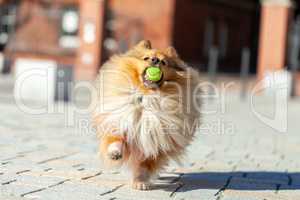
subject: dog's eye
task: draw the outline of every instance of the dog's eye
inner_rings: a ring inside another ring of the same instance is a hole
[[[146,61],[149,60],[149,57],[145,57],[146,58],[142,59]]]
[[[166,61],[163,60],[161,61],[162,65],[166,65]]]

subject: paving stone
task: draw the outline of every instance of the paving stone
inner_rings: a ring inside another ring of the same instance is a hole
[[[253,179],[245,177],[232,177],[227,187],[226,187],[227,189],[236,190],[248,190],[253,191],[268,190],[272,190],[275,192],[277,188],[279,185],[275,183],[274,183],[268,179],[260,180]]]
[[[183,175],[182,180],[181,178],[182,186],[182,187],[171,196],[174,196],[176,200],[177,199],[199,200],[212,200],[217,198],[216,195],[221,188],[226,184],[226,181],[228,177],[226,175],[224,176],[220,175],[220,177],[213,177],[213,175],[200,175],[195,174],[188,177],[183,177],[187,175]]]
[[[283,196],[277,194],[272,191],[251,191],[253,190],[248,191],[230,190],[226,190],[222,195],[222,200],[289,200],[292,199],[290,195],[288,198],[283,198]]]
[[[289,182],[289,178],[287,173],[281,172],[270,172],[263,171],[259,172],[250,172],[246,174],[247,179],[252,180],[259,182],[265,183],[282,184],[288,184]]]
[[[47,188],[49,186],[54,185],[61,182],[66,180],[66,179],[58,177],[40,176],[35,176],[26,174],[22,174],[22,175],[17,176],[17,183],[22,185],[27,186],[27,185],[39,187],[43,188]]]
[[[29,185],[24,186],[23,184],[20,184],[16,181],[6,185],[2,185],[0,188],[0,194],[3,195],[7,196],[24,197],[22,196],[26,197],[28,193],[30,193],[34,191],[39,191],[45,188]]]
[[[87,199],[92,200],[101,199],[101,194],[102,194],[112,189],[111,187],[103,186],[99,187],[91,185],[89,185],[81,183],[71,183],[67,182],[63,184],[62,184],[49,188],[45,189],[45,190],[27,195],[28,198],[33,198],[46,200],[65,199]]]
[[[281,198],[284,199],[296,199],[294,200],[300,199],[300,187],[298,186],[294,187],[296,186],[291,186],[283,185],[279,191],[278,190],[278,195],[283,197]]]
[[[25,200],[28,198],[23,197],[19,197],[12,195],[8,195],[0,194],[0,199],[3,200],[1,199],[6,200]],[[31,200],[36,200],[34,198]]]
[[[135,199],[149,200],[160,199],[171,199],[173,198],[172,194],[178,187],[178,185],[174,183],[170,184],[161,184],[156,188],[155,188],[151,191],[141,191],[133,190],[127,185],[118,189],[115,193],[110,194],[106,197],[113,198],[122,199],[126,200]]]

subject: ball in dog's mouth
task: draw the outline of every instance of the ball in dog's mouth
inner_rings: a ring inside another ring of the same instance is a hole
[[[143,74],[143,82],[146,87],[151,88],[157,88],[162,84],[163,80],[163,74],[162,70],[158,67],[154,66],[150,66],[146,68]]]

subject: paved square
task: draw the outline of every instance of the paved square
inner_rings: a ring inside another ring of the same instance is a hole
[[[220,111],[218,102],[212,101],[205,104],[206,109],[218,109],[212,114],[203,115],[203,125],[200,129],[196,140],[188,150],[186,162],[179,166],[173,163],[161,174],[152,191],[137,191],[131,190],[126,181],[126,172],[115,170],[105,170],[97,157],[97,142],[94,131],[87,127],[89,116],[76,114],[71,120],[66,118],[65,110],[72,110],[72,105],[56,104],[56,108],[60,106],[65,106],[63,112],[56,110],[48,114],[32,115],[24,113],[16,106],[10,92],[0,94],[0,114],[0,199],[11,200],[29,199],[58,200],[63,199],[102,200],[130,200],[135,199],[156,200],[167,199],[190,200],[275,200],[279,199],[290,200],[300,199],[300,123],[299,119],[300,107],[300,100],[289,100],[288,115],[288,133],[279,133],[262,122],[254,115],[249,102],[242,102],[237,99],[238,94],[231,94],[227,100],[225,112]],[[264,97],[257,97],[256,108],[265,114],[269,114],[272,109],[274,102]],[[66,122],[72,122],[68,127]]]

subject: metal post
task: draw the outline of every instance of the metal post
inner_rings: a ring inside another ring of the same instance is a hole
[[[248,82],[249,71],[250,63],[250,49],[246,47],[242,49],[241,69],[240,73],[241,85],[241,89],[240,96],[242,100],[245,100],[247,96]]]
[[[211,83],[215,83],[216,79],[216,75],[218,70],[218,61],[219,51],[217,47],[213,46],[209,49],[209,54],[208,69],[208,73],[209,79]],[[210,90],[210,95],[212,92],[212,90]]]
[[[292,79],[291,92],[291,97],[293,98],[297,96],[296,88],[297,82],[297,75],[299,63],[299,60],[297,59],[294,60],[296,61],[292,63],[291,66]]]
[[[292,79],[291,92],[291,96],[292,98],[296,96],[296,84],[297,74],[299,63],[300,42],[300,27],[299,29],[300,22],[300,18],[298,17],[293,25],[293,27],[290,36],[290,49],[289,62],[291,69]]]

